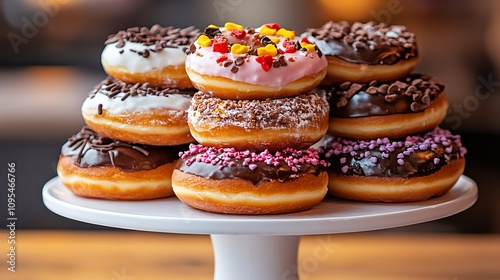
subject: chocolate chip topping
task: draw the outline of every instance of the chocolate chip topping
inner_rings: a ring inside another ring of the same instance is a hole
[[[193,26],[181,29],[170,26],[168,27],[162,27],[158,24],[151,27],[152,28],[144,27],[132,27],[125,30],[120,30],[115,34],[109,35],[104,44],[106,45],[116,43],[116,48],[123,48],[126,41],[132,42],[141,43],[147,47],[152,47],[139,51],[135,50],[136,53],[146,58],[150,56],[150,52],[157,52],[162,50],[165,48],[182,48],[187,54],[189,45],[197,39],[201,32]]]
[[[97,85],[89,94],[89,98],[94,98],[97,93],[103,94],[111,98],[115,98],[118,94],[122,93],[126,94],[121,97],[122,102],[126,99],[131,96],[144,96],[148,95],[163,96],[167,97],[170,94],[184,94],[193,95],[195,91],[194,89],[185,89],[181,90],[176,88],[161,88],[152,86],[148,83],[138,83],[132,84],[126,83],[122,81],[108,77]]]
[[[154,169],[162,165],[175,161],[178,157],[179,152],[186,149],[189,145],[166,147],[142,145],[127,143],[107,138],[97,133],[88,127],[83,127],[79,133],[69,138],[67,142],[63,145],[61,152],[61,156],[67,156],[71,157],[76,165],[83,168],[101,166],[110,166],[119,168],[124,171],[130,171],[149,170]]]
[[[306,31],[306,35],[313,37],[318,48],[326,55],[335,56],[348,61],[356,63],[377,64],[393,64],[402,59],[409,59],[418,56],[418,52],[415,35],[414,33],[407,31],[405,26],[397,25],[388,26],[384,23],[377,24],[373,22],[364,23],[356,22],[351,25],[345,21],[335,22],[330,21],[319,28],[310,28]]]
[[[361,117],[377,115],[385,115],[399,113],[413,113],[423,111],[431,105],[436,96],[444,91],[445,85],[435,77],[423,74],[412,74],[402,79],[387,83],[382,83],[375,80],[365,84],[346,82],[317,89],[317,92],[328,100],[333,109],[330,112],[331,116],[344,118],[353,117]]]

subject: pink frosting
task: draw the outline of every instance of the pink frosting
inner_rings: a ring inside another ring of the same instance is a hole
[[[236,81],[267,86],[282,87],[305,76],[312,76],[326,69],[328,62],[324,55],[320,56],[317,52],[307,52],[298,50],[293,53],[283,53],[287,66],[272,68],[266,72],[256,60],[257,56],[253,55],[212,52],[212,46],[206,47],[201,47],[197,42],[193,42],[196,48],[195,52],[188,55],[185,64],[187,69],[191,69],[199,74],[211,76],[224,77]],[[246,57],[244,64],[240,66],[237,72],[233,73],[230,67],[224,67],[223,63],[217,62],[217,60],[225,55],[228,59],[232,60],[239,56]],[[229,43],[239,43],[251,45],[250,41],[253,35],[247,35],[242,39],[237,39],[228,31],[221,28],[223,35],[227,38]],[[284,49],[283,44],[283,38],[277,45],[278,49]]]

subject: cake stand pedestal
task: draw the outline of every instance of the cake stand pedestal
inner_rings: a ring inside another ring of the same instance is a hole
[[[368,203],[326,198],[317,206],[309,210],[297,213],[278,215],[230,215],[210,213],[188,207],[174,197],[147,201],[111,201],[78,197],[65,188],[57,177],[47,182],[42,191],[44,204],[52,211],[62,216],[79,221],[110,227],[155,232],[193,234],[210,234],[214,250],[215,268],[214,280],[265,280],[298,279],[297,252],[301,235],[329,234],[367,231],[404,226],[443,218],[460,212],[472,206],[477,199],[478,191],[476,183],[466,176],[462,176],[453,188],[443,196],[416,203]]]

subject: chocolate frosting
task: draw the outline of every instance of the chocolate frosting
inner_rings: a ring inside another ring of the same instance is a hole
[[[322,172],[325,172],[328,165],[325,161],[319,159],[318,152],[312,148],[304,150],[295,150],[289,148],[285,150],[272,153],[266,150],[262,152],[242,151],[237,151],[232,148],[213,148],[200,145],[191,145],[190,150],[182,153],[180,158],[176,163],[174,168],[187,173],[214,180],[229,179],[242,179],[250,181],[256,186],[263,182],[276,181],[282,182],[291,181],[306,174],[318,175]]]
[[[163,88],[152,86],[148,83],[127,83],[113,78],[109,76],[108,77],[95,86],[93,90],[89,94],[89,98],[94,98],[96,94],[100,93],[105,95],[111,98],[115,98],[118,94],[122,93],[126,94],[120,98],[123,102],[127,98],[131,96],[147,96],[145,95],[164,96],[166,97],[170,94],[182,94],[192,96],[198,91],[193,88],[184,89],[170,88]]]
[[[370,141],[360,141],[350,140],[338,137],[331,138],[325,146],[330,147],[324,150],[324,156],[331,165],[331,170],[335,173],[345,175],[370,176],[383,177],[400,177],[407,178],[425,176],[436,172],[451,161],[464,157],[466,149],[462,147],[459,135],[452,135],[449,131],[437,128],[432,131],[422,136],[414,136],[398,141],[389,141],[387,138]]]
[[[117,167],[124,171],[130,171],[149,170],[154,169],[162,165],[175,161],[178,157],[179,152],[186,149],[187,145],[167,147],[131,144],[110,139],[98,134],[88,127],[83,127],[79,133],[71,137],[62,147],[61,152],[61,156],[66,157],[71,157],[76,165],[83,168],[91,167],[106,166]]]
[[[109,35],[104,44],[106,45],[116,43],[116,48],[123,48],[126,41],[141,43],[150,48],[146,48],[143,50],[136,51],[138,55],[140,55],[146,58],[149,57],[150,52],[158,52],[166,48],[182,48],[187,54],[189,45],[196,40],[201,33],[201,31],[192,26],[181,29],[172,26],[164,27],[157,24],[150,28],[146,27],[132,27],[125,30],[121,30],[114,34]]]
[[[181,159],[176,163],[175,168],[181,171],[202,177],[214,180],[229,179],[242,179],[250,181],[256,186],[263,182],[276,181],[282,182],[291,181],[305,174],[311,174],[318,175],[321,169],[317,166],[313,166],[309,164],[303,164],[299,167],[301,168],[299,173],[292,171],[290,166],[282,162],[277,166],[272,166],[262,162],[256,162],[257,167],[253,170],[243,165],[244,160],[235,160],[235,165],[225,168],[219,169],[219,164],[213,165],[208,163],[198,162],[194,161],[191,165],[187,166],[184,160]],[[321,171],[325,171],[324,167]]]
[[[389,26],[384,23],[376,24],[373,22],[364,23],[356,22],[351,25],[344,21],[336,23],[331,21],[326,23],[321,28],[309,28],[306,33],[307,38],[315,42],[318,48],[327,56],[335,56],[348,62],[369,64],[373,65],[378,64],[394,64],[401,60],[405,60],[418,56],[418,50],[414,33],[408,32],[405,26]]]
[[[421,112],[428,108],[439,94],[443,94],[445,86],[437,78],[427,75],[415,73],[399,80],[387,83],[382,83],[375,81],[364,84],[346,82],[329,86],[322,87],[315,89],[318,94],[326,98],[330,105],[330,117],[343,118],[362,117]]]

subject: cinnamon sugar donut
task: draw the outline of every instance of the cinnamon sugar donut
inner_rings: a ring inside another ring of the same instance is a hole
[[[402,79],[389,82],[372,81],[365,84],[346,82],[323,87],[316,90],[320,95],[324,95],[329,102],[331,108],[328,133],[332,135],[360,139],[370,139],[382,137],[396,138],[429,130],[438,125],[446,116],[448,105],[444,90],[445,86],[436,78],[428,75],[420,74],[412,74]]]
[[[185,150],[187,146],[162,147],[131,144],[110,139],[96,133],[88,127],[84,127],[79,133],[73,136],[63,145],[57,167],[57,171],[60,179],[65,186],[78,196],[122,200],[136,200],[151,199],[172,196],[173,192],[171,185],[171,176],[174,164],[178,157],[179,151]]]
[[[281,150],[287,148],[293,148],[300,149],[309,147],[321,139],[327,131],[328,125],[328,115],[329,107],[327,102],[321,97],[313,93],[303,94],[295,97],[259,100],[233,100],[217,98],[205,93],[198,92],[193,97],[191,105],[188,111],[188,123],[192,136],[200,143],[206,146],[221,147],[231,147],[241,150],[262,150],[266,149],[275,150]]]
[[[364,201],[387,202],[408,202],[425,200],[431,197],[442,195],[452,187],[463,173],[465,162],[464,156],[467,150],[462,146],[459,135],[453,135],[447,130],[437,127],[424,134],[411,135],[399,140],[391,140],[387,138],[380,138],[369,140],[355,140],[338,137],[329,138],[320,149],[325,158],[331,165],[329,176],[329,191],[332,195],[342,198]]]
[[[147,84],[128,84],[108,77],[92,91],[82,105],[82,114],[87,125],[97,132],[107,137],[125,142],[138,143],[150,145],[166,145],[170,146],[189,143],[194,141],[189,131],[187,120],[187,111],[190,105],[192,91],[166,88],[153,87]]]
[[[328,84],[349,81],[359,83],[366,83],[372,80],[389,81],[399,79],[411,73],[418,63],[419,59],[418,50],[414,33],[407,31],[406,26],[396,25],[389,26],[384,23],[376,24],[372,22],[364,23],[356,22],[351,25],[345,21],[335,22],[329,21],[319,28],[310,28],[302,35],[315,43],[328,59],[328,67],[326,77],[322,84]]]
[[[148,83],[155,87],[191,88],[193,87],[186,73],[184,65],[189,45],[199,36],[200,31],[191,26],[183,29],[171,27],[162,27],[159,25],[155,25],[150,28],[144,27],[134,27],[119,31],[115,34],[110,35],[105,42],[105,47],[101,56],[101,61],[104,69],[108,75],[128,83]]]
[[[299,41],[295,37],[295,32],[280,27],[276,24],[266,24],[257,29],[244,27],[240,25],[228,22],[224,27],[211,26],[207,27],[202,35],[190,46],[190,53],[186,60],[186,70],[195,87],[201,91],[226,99],[258,99],[286,97],[308,92],[318,85],[325,77],[327,63],[326,59],[316,47],[306,40]]]
[[[262,152],[238,151],[233,148],[215,148],[191,144],[189,151],[181,153],[181,158],[175,165],[172,177],[172,186],[177,197],[184,203],[192,207],[202,210],[219,213],[236,214],[276,214],[302,211],[310,208],[321,202],[327,191],[328,179],[326,169],[327,163],[319,159],[317,151],[312,149],[302,150],[287,149],[275,152],[264,151]]]

